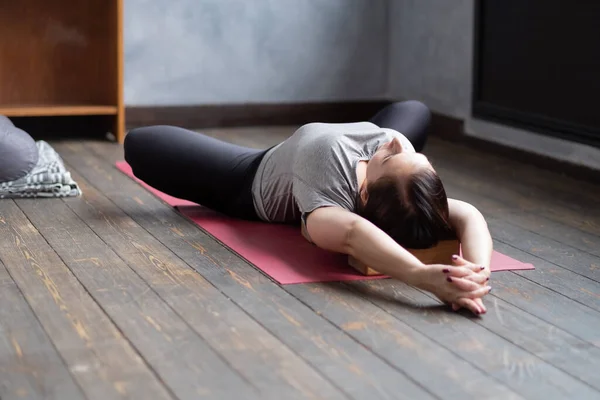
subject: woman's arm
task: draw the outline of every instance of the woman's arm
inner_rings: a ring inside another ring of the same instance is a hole
[[[425,265],[410,253],[400,246],[386,234],[366,219],[339,207],[322,207],[309,214],[305,227],[308,234],[308,239],[321,248],[332,251],[350,255],[365,264],[370,266],[383,274],[393,277],[407,283],[417,286],[420,272],[425,269]]]
[[[461,244],[463,258],[472,263],[486,267],[484,271],[489,277],[490,272],[489,268],[492,254],[493,246],[492,239],[486,222],[482,214],[473,206],[465,202],[453,199],[449,199],[450,223],[457,233]]]
[[[490,289],[462,277],[450,278],[448,274],[453,272],[455,267],[440,265],[425,265],[373,224],[360,216],[338,207],[323,207],[314,211],[308,216],[305,229],[310,240],[321,248],[350,255],[380,272],[411,285],[431,292],[444,301],[452,302],[460,298],[481,298]],[[464,269],[465,274],[472,271]]]

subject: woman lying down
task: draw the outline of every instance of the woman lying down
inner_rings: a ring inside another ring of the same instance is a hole
[[[311,123],[303,126],[285,141],[269,149],[259,150],[233,145],[192,131],[170,126],[153,126],[134,129],[125,138],[125,157],[136,177],[164,193],[200,204],[233,217],[275,223],[300,223],[305,239],[324,249],[347,254],[381,273],[432,293],[455,310],[466,308],[478,315],[487,312],[481,299],[491,291],[489,284],[492,241],[484,218],[476,208],[464,202],[447,198],[443,184],[427,158],[420,152],[425,144],[430,115],[426,106],[416,100],[389,105],[367,122],[340,124]],[[453,255],[453,265],[426,265],[405,249],[428,248],[455,233],[461,241],[463,256]]]

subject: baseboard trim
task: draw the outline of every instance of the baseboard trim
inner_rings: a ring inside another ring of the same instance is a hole
[[[521,149],[493,141],[465,134],[465,121],[454,117],[434,113],[432,120],[432,134],[446,140],[449,140],[486,153],[508,158],[514,160],[527,160],[522,162],[527,164],[559,173],[572,178],[577,179],[596,184],[600,184],[600,171],[593,168],[577,164]]]
[[[430,134],[444,139],[453,140],[462,140],[462,138],[465,134],[465,125],[464,120],[434,112],[432,115]]]
[[[354,102],[338,102],[283,104],[254,104],[182,106],[126,107],[126,125],[131,128],[139,126],[162,124],[174,125],[182,127],[198,129],[220,127],[299,125],[314,122],[329,122],[331,123],[365,121],[390,102],[386,101],[356,101]]]
[[[521,162],[558,173],[576,179],[596,184],[600,184],[600,171],[592,168],[532,152],[496,142],[468,135],[464,135],[460,138],[460,142],[471,148],[499,156],[509,158],[513,160],[523,160]]]

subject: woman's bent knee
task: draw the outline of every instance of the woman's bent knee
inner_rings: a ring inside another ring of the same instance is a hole
[[[428,122],[431,118],[431,112],[429,108],[423,103],[419,101],[413,100],[411,101],[410,102],[410,106],[414,109],[416,113],[418,113],[428,120]]]
[[[129,130],[125,137],[124,142],[124,146],[126,150],[132,150],[136,147],[140,146],[144,140],[144,136],[148,136],[149,133],[153,130],[152,127],[140,127]]]
[[[124,157],[127,163],[135,170],[136,170],[148,155],[151,149],[149,148],[154,146],[151,136],[153,131],[152,127],[141,127],[139,128],[135,128],[127,132],[124,141]]]
[[[130,162],[130,160],[135,161],[140,154],[147,154],[149,150],[149,147],[156,147],[156,132],[160,130],[158,126],[149,126],[147,127],[142,127],[131,129],[126,135],[124,141],[124,152],[126,161]]]
[[[431,120],[431,112],[429,108],[422,102],[417,100],[408,100],[406,101],[398,102],[391,105],[398,110],[404,113],[412,115],[418,115],[422,118],[426,118],[427,120]]]
[[[140,140],[139,137],[141,132],[139,130],[144,128],[136,128],[136,129],[129,130],[125,136],[123,147],[124,145],[124,156],[126,161],[131,165],[133,160],[135,159],[134,155],[136,154],[137,145]]]

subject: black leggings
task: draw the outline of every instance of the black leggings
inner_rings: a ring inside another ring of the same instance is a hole
[[[126,160],[132,168],[134,175],[151,186],[169,195],[194,202],[234,217],[252,220],[258,219],[254,208],[251,187],[256,170],[267,151],[248,148],[221,141],[193,131],[171,126],[150,126],[131,130],[126,136],[124,146]],[[426,106],[416,101],[407,101],[389,105],[374,116],[370,121],[382,128],[389,128],[399,131],[409,139],[417,151],[421,151],[426,142],[427,132],[430,121],[430,112]]]

